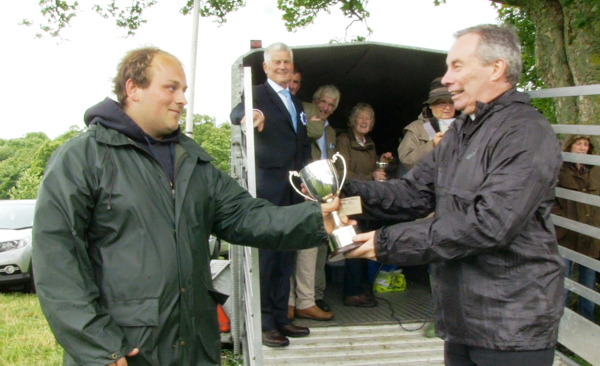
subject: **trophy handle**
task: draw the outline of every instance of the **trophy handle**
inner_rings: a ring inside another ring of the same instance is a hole
[[[347,173],[347,169],[344,157],[338,152],[336,152],[332,157],[332,164],[333,162],[334,164],[337,159],[337,157],[341,158],[343,164],[344,170],[344,172],[342,180],[339,186],[338,193],[341,191],[341,187],[342,188],[346,178]]]
[[[289,179],[290,183],[296,192],[302,196],[308,199],[313,201],[317,201],[315,198],[311,197],[308,196],[304,194],[299,190],[298,190],[293,181],[292,178],[294,176],[301,178],[298,172],[294,171],[290,171],[289,174]]]

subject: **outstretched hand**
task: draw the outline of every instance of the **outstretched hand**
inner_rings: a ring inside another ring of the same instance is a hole
[[[365,258],[373,260],[376,260],[376,255],[374,245],[374,238],[376,231],[370,231],[372,232],[362,233],[357,235],[353,237],[353,242],[364,242],[362,245],[351,251],[345,254],[345,258]]]

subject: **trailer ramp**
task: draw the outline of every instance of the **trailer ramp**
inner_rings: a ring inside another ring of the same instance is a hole
[[[336,365],[353,366],[383,365],[444,366],[443,340],[437,337],[433,338],[425,338],[425,329],[432,320],[433,311],[429,286],[414,282],[408,282],[407,291],[375,294],[380,305],[373,308],[348,307],[343,304],[342,287],[340,283],[328,282],[324,299],[332,308],[335,318],[330,321],[318,321],[303,319],[295,319],[293,324],[310,327],[311,334],[307,337],[299,338],[290,338],[290,345],[282,348],[262,347],[263,356],[262,365],[332,366]],[[576,364],[557,353],[553,366],[575,366]]]
[[[396,325],[366,325],[356,326],[312,327],[310,336],[302,338],[291,338],[289,346],[282,349],[263,347],[263,365],[319,365],[323,366],[334,365],[444,365],[443,358],[443,341],[439,338],[425,338],[423,329],[416,332],[409,332]],[[420,327],[422,324],[408,324],[407,327]]]

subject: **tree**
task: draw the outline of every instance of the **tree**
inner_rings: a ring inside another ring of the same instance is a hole
[[[92,5],[92,9],[103,18],[114,18],[117,27],[122,28],[127,31],[127,36],[133,36],[140,26],[147,22],[143,17],[144,10],[156,4],[159,0],[135,0],[131,1],[107,0],[102,4],[96,4]],[[43,34],[47,34],[53,37],[60,37],[60,33],[62,29],[69,25],[71,20],[76,16],[77,12],[81,10],[81,6],[77,0],[39,0],[42,15],[46,18],[46,23],[40,26],[41,33],[36,34],[36,37],[41,38]],[[244,0],[204,0],[200,10],[201,17],[215,17],[217,22],[222,23],[226,21],[225,16],[229,13],[234,11],[245,5]],[[185,5],[179,11],[185,15],[192,11],[194,0],[188,0]],[[27,19],[23,19],[22,25],[30,26],[35,23]]]
[[[523,14],[530,17],[535,27],[534,35],[535,61],[539,78],[548,87],[558,87],[596,84],[600,83],[600,31],[600,5],[597,0],[493,0],[495,3],[519,7]],[[277,0],[278,8],[284,12],[283,19],[288,30],[292,31],[310,25],[320,12],[329,12],[336,6],[353,22],[366,22],[369,16],[367,8],[368,0]],[[561,123],[593,123],[600,119],[600,96],[587,96],[575,98],[557,98],[555,102],[557,120]],[[129,35],[133,34],[145,21],[142,17],[143,10],[157,3],[158,0],[134,0],[129,6],[117,5],[126,1],[110,0],[107,6],[94,5],[94,9],[104,17],[115,17],[118,26],[127,29]],[[78,1],[40,0],[39,4],[49,24],[42,26],[43,31],[54,36],[59,36],[60,32],[76,14],[79,9]],[[205,0],[201,10],[202,17],[215,17],[218,22],[224,22],[227,14],[238,9],[244,5],[244,0]],[[188,0],[181,10],[183,14],[189,13],[193,4],[193,0]],[[430,0],[435,5],[445,4],[445,0]],[[32,24],[25,19],[22,24]]]
[[[41,175],[35,174],[28,170],[27,169],[20,177],[15,186],[10,189],[9,192],[10,199],[33,199],[37,198],[37,194],[41,180]]]
[[[522,52],[523,72],[517,85],[517,87],[523,90],[534,90],[548,88],[539,76],[536,60],[535,41],[535,25],[531,17],[524,11],[517,7],[494,4],[499,14],[499,19],[504,23],[513,25],[517,30],[522,46]],[[544,114],[547,119],[552,123],[557,123],[556,112],[553,99],[549,98],[532,99],[531,104],[537,109]]]
[[[216,127],[213,123],[209,122],[194,126],[194,140],[200,144],[207,152],[210,155],[215,159],[212,163],[219,169],[227,173],[230,171],[230,152],[231,130],[230,124],[226,123],[222,124],[220,127]]]
[[[40,146],[41,146],[50,139],[43,133],[29,133],[24,137],[15,139],[5,140],[0,139],[0,199],[6,199],[10,198],[10,191],[17,183],[22,174],[30,168],[32,160]]]
[[[2,198],[21,199],[32,199],[36,198],[39,185],[46,166],[51,156],[58,147],[71,138],[84,132],[78,126],[72,126],[69,131],[61,135],[54,140],[50,140],[43,133],[35,133],[27,134],[25,138],[19,139],[8,140],[7,146],[12,146],[14,154],[11,158],[0,163],[0,177],[9,176],[13,179],[6,181],[6,186],[0,184],[0,194]]]
[[[600,17],[600,5],[597,0],[494,0],[497,3],[519,7],[524,13],[530,17],[535,25],[534,39],[535,55],[535,61],[539,78],[549,87],[558,87],[596,84],[600,83]],[[557,120],[561,123],[593,124],[600,120],[600,96],[586,96],[575,98],[557,98],[555,103]]]
[[[215,118],[206,115],[194,114],[193,123],[193,134],[192,138],[211,156],[215,159],[212,164],[219,169],[227,173],[230,173],[230,152],[231,128],[229,124],[225,123],[217,128]],[[184,109],[180,119],[180,123],[183,127],[186,117],[187,110]]]

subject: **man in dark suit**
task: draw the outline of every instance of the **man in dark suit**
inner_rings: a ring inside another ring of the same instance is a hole
[[[292,76],[293,66],[293,54],[291,49],[283,43],[275,43],[265,49],[263,67],[268,79],[264,84],[253,87],[253,98],[255,137],[257,196],[265,199],[278,206],[286,206],[301,202],[303,198],[294,191],[288,180],[289,172],[301,170],[310,159],[311,152],[306,129],[306,118],[301,101],[290,94],[287,85]],[[259,257],[261,290],[262,336],[263,344],[273,347],[280,347],[289,345],[288,337],[301,337],[309,334],[309,328],[295,326],[287,316],[287,307],[290,289],[290,280],[293,270],[296,252],[290,251],[281,252],[270,250],[259,250]],[[245,123],[243,99],[233,110],[230,117],[233,124]],[[286,220],[286,217],[277,217],[276,220]]]

